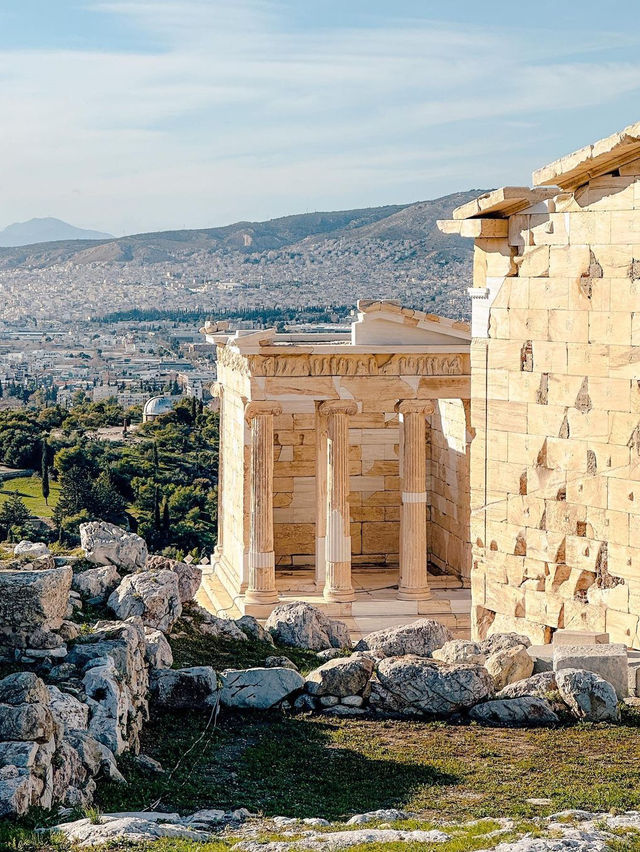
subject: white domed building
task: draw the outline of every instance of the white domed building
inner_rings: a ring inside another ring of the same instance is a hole
[[[161,416],[171,412],[173,409],[173,401],[171,398],[163,396],[157,396],[148,400],[145,404],[143,410],[143,423],[151,422]]]

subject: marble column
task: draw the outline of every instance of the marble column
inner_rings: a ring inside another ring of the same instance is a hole
[[[256,604],[271,604],[278,602],[278,593],[276,587],[273,518],[273,494],[274,440],[273,417],[283,412],[281,406],[273,403],[252,402],[246,406],[245,417],[251,429],[250,464],[250,534],[248,587],[245,594],[245,602]]]
[[[349,494],[350,490],[349,469],[349,417],[355,414],[357,410],[356,402],[343,400],[331,400],[320,404],[319,412],[327,417],[326,462],[327,475],[326,479],[325,576],[324,597],[326,601],[347,602],[355,599],[351,575],[351,546]]]
[[[427,573],[429,547],[427,525],[426,460],[426,417],[435,411],[433,401],[400,401],[395,407],[401,416],[401,460],[400,471],[402,492],[400,528],[400,568],[398,598],[402,600],[425,600],[431,597]]]
[[[316,508],[315,535],[315,583],[318,590],[324,590],[326,575],[326,533],[327,511],[327,415],[321,413],[319,404],[316,416]]]

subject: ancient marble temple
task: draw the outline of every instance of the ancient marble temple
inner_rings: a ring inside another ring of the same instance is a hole
[[[469,586],[469,462],[470,335],[469,326],[387,302],[359,302],[358,315],[350,330],[327,333],[277,334],[274,329],[219,333],[211,323],[202,330],[217,347],[221,431],[219,493],[219,537],[214,559],[219,604],[221,586],[239,611],[263,617],[283,598],[307,598],[333,614],[408,617],[435,614],[454,628],[468,628],[468,602],[453,613],[449,598],[438,591],[445,585]]]

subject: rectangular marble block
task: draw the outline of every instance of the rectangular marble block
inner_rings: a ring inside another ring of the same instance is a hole
[[[586,670],[599,675],[613,686],[619,699],[623,699],[628,696],[628,658],[626,645],[621,644],[565,646],[555,647],[553,651],[553,671],[572,668]]]

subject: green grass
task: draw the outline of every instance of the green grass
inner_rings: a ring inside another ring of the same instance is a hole
[[[0,491],[0,506],[4,503],[13,492],[17,492],[24,501],[25,505],[34,516],[45,518],[51,517],[59,496],[59,484],[50,479],[50,493],[47,506],[41,492],[41,477],[35,476],[20,477],[2,482],[2,487]]]
[[[315,652],[282,646],[275,647],[268,643],[252,641],[221,640],[215,637],[200,634],[184,621],[179,621],[174,628],[174,633],[185,634],[177,638],[171,637],[171,645],[174,657],[174,668],[179,668],[200,665],[210,665],[218,671],[228,668],[249,668],[263,665],[266,658],[270,656],[285,656],[292,660],[303,674],[317,668],[320,663]]]
[[[139,808],[160,799],[158,808],[186,813],[204,807],[244,807],[266,815],[319,816],[334,820],[360,812],[393,806],[420,812],[423,819],[459,821],[483,817],[531,818],[566,808],[584,808],[597,811],[622,810],[640,807],[640,730],[635,713],[621,726],[577,726],[555,730],[504,730],[409,721],[340,720],[324,717],[287,717],[280,715],[230,713],[223,710],[218,728],[208,734],[171,777],[145,777],[127,757],[121,762],[129,787],[105,784],[98,789],[98,802],[104,811]],[[208,716],[195,714],[157,715],[143,731],[142,749],[170,769],[203,732]],[[527,804],[527,798],[550,798],[553,803],[545,808]]]

